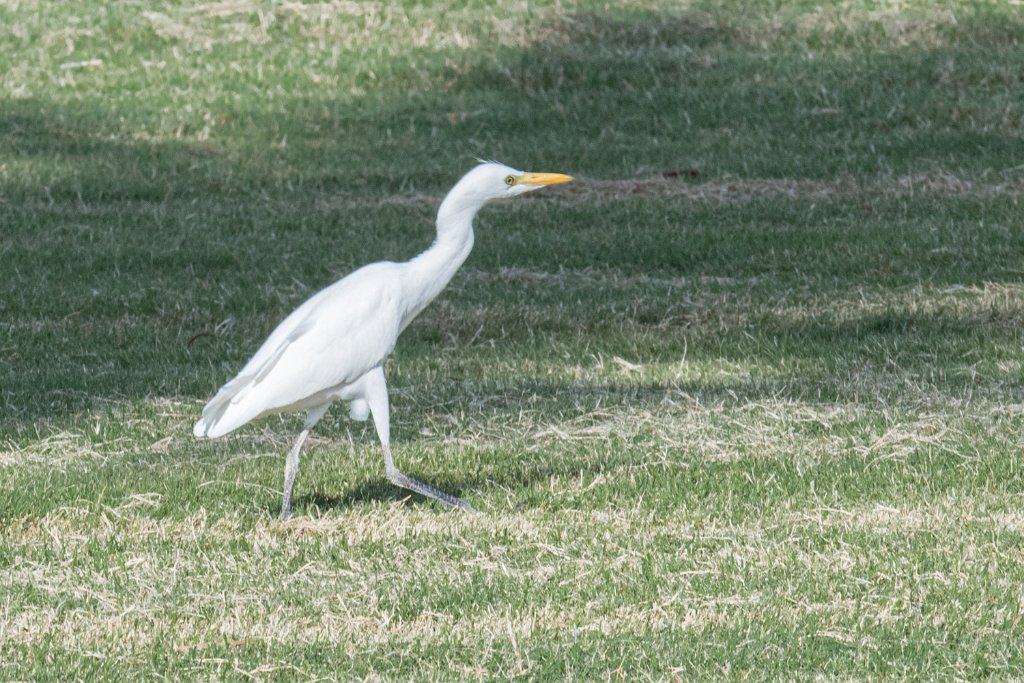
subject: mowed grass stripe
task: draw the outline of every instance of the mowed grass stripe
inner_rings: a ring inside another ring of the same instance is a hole
[[[118,534],[136,532],[130,514],[112,520],[111,536],[58,543],[59,524],[49,532],[52,553],[67,556],[83,544],[87,555],[119,564],[117,576],[82,567],[55,573],[32,561],[21,563],[7,580],[9,586],[30,585],[36,595],[54,594],[65,606],[61,615],[44,606],[26,609],[8,631],[19,642],[31,642],[34,633],[47,632],[57,647],[94,647],[116,633],[119,645],[105,657],[129,666],[131,649],[157,639],[171,658],[255,646],[279,650],[282,641],[330,648],[363,641],[366,648],[443,647],[468,640],[545,642],[563,646],[594,637],[668,637],[667,650],[654,650],[655,659],[679,654],[693,631],[705,640],[698,652],[712,650],[710,635],[773,621],[804,637],[833,639],[854,646],[846,655],[858,659],[891,649],[893,631],[910,623],[926,632],[981,629],[991,636],[975,642],[980,651],[1008,645],[1003,628],[1014,629],[1010,615],[994,622],[979,605],[950,616],[939,609],[950,598],[969,605],[973,596],[988,595],[1012,611],[1020,600],[1003,568],[1012,539],[999,532],[1020,531],[1020,520],[962,520],[956,512],[966,507],[986,507],[994,501],[949,499],[938,514],[933,510],[818,510],[845,520],[836,525],[820,525],[821,518],[769,519],[754,525],[722,525],[706,519],[681,524],[635,512],[568,514],[557,532],[535,517],[481,526],[458,518],[440,522],[394,509],[373,514],[373,530],[358,518],[284,525],[270,523],[240,538],[229,519],[212,524],[201,517],[173,525],[144,525],[140,542],[129,549],[115,541]],[[160,607],[170,601],[183,609],[173,632],[161,631]],[[203,563],[166,547],[204,539]],[[556,609],[545,602],[552,591],[573,596]],[[419,554],[436,550],[438,538],[444,538],[444,560]],[[918,574],[908,556],[919,557],[931,570]],[[884,520],[903,519],[903,512],[916,522],[888,527]],[[271,591],[296,598],[267,603]],[[771,636],[750,644],[755,651],[770,644]],[[312,604],[300,598],[309,591],[319,596]],[[351,615],[351,604],[362,604],[361,617]],[[132,599],[125,601],[124,585],[132,586]],[[850,554],[852,542],[864,552]]]

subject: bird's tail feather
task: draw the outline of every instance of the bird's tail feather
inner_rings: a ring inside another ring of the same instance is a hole
[[[250,376],[240,376],[224,385],[206,405],[199,420],[195,424],[193,430],[194,437],[202,437],[215,438],[226,434],[240,427],[256,416],[250,414],[242,408],[241,400],[252,385]]]
[[[266,378],[288,348],[292,339],[306,332],[312,325],[312,321],[303,321],[271,354],[264,356],[262,348],[239,375],[222,387],[203,409],[202,416],[195,425],[193,430],[194,436],[214,438],[227,434],[267,411],[262,407],[254,408],[252,403],[243,401],[247,395]]]

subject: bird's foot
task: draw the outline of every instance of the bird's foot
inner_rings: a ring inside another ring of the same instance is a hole
[[[446,493],[406,475],[395,469],[394,471],[387,473],[387,479],[397,486],[410,490],[457,508],[476,513],[479,511],[461,499]]]

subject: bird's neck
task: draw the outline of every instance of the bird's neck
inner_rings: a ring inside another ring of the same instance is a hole
[[[413,304],[407,314],[406,325],[414,317],[442,291],[469,255],[473,246],[473,220],[479,207],[452,200],[451,193],[440,206],[437,221],[437,236],[430,248],[408,262],[406,282],[409,289],[409,299]]]

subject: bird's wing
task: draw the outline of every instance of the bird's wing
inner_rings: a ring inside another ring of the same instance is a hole
[[[206,406],[193,432],[200,436],[220,436],[263,414],[286,410],[329,390],[355,381],[370,369],[380,364],[393,349],[400,331],[401,309],[398,273],[394,264],[382,263],[365,267],[313,296],[280,324],[237,376],[223,387]]]

